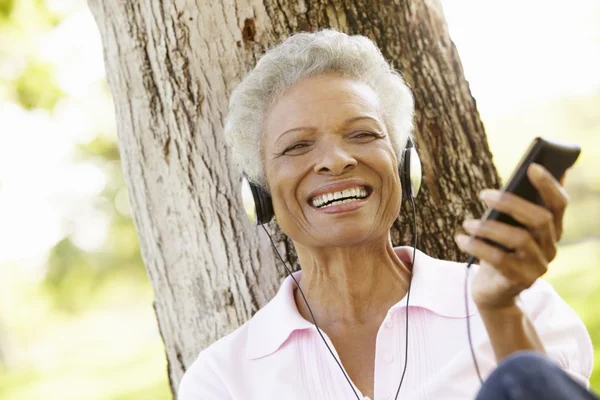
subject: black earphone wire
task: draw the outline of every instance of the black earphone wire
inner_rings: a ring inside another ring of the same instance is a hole
[[[282,262],[289,276],[293,279],[308,309],[316,329],[330,353],[336,362],[343,374],[355,395],[358,400],[360,400],[360,397],[356,391],[350,379],[346,373],[340,362],[337,358],[328,344],[320,329],[317,324],[316,320],[312,311],[305,296],[296,279],[279,253],[270,235],[266,229],[263,223],[262,228],[267,234],[274,249],[279,258]]]
[[[360,400],[360,397],[356,391],[350,379],[341,364],[328,344],[317,323],[311,308],[299,284],[284,260],[278,251],[272,238],[263,224],[261,226],[269,238],[271,244],[277,255],[283,264],[289,277],[291,277],[299,291],[308,309],[316,329],[332,357],[333,357],[351,388],[357,399]],[[414,241],[412,263],[413,264],[410,273],[409,286],[407,292],[406,315],[405,354],[405,358],[403,371],[395,398],[396,400],[402,385],[407,367],[408,355],[408,312],[413,272],[415,262],[417,242],[416,211],[414,201],[414,197],[410,197],[413,213],[413,223]]]
[[[465,272],[464,296],[466,313],[467,331],[469,344],[472,357],[473,361],[480,383],[483,384],[483,380],[480,371],[478,363],[476,358],[472,341],[470,325],[470,320],[468,302],[468,285],[469,281],[468,279],[470,267],[477,258],[473,256],[470,256],[466,263],[467,265]]]
[[[408,355],[408,336],[409,332],[408,327],[408,313],[410,296],[414,267],[415,265],[416,249],[418,241],[417,239],[418,237],[416,221],[416,208],[414,202],[414,196],[411,196],[410,198],[412,206],[413,216],[413,227],[414,241],[412,262],[412,266],[410,272],[409,284],[407,292],[406,313],[406,319],[405,323],[406,327],[405,338],[405,357],[404,366],[400,382],[395,396],[395,400],[397,400],[405,375],[407,367]]]

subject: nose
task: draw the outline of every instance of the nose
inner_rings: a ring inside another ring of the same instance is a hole
[[[343,173],[353,169],[357,164],[356,159],[345,149],[337,143],[330,143],[322,144],[320,158],[314,166],[314,171],[319,174],[341,175]]]

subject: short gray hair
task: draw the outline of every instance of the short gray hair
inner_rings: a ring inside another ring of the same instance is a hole
[[[234,161],[246,174],[250,180],[268,190],[264,168],[262,149],[262,133],[267,110],[286,89],[302,79],[318,75],[333,74],[365,83],[376,92],[383,106],[383,117],[389,133],[392,145],[400,163],[401,151],[405,146],[413,127],[414,100],[411,93],[402,76],[391,67],[375,44],[369,38],[358,35],[352,36],[332,30],[323,30],[313,33],[299,33],[292,36],[279,45],[269,50],[261,57],[256,66],[235,89],[230,98],[228,114],[225,125],[225,139],[231,147]]]

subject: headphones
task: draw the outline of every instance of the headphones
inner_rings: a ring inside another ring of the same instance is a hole
[[[279,253],[273,240],[264,225],[274,217],[272,200],[269,194],[261,187],[249,181],[247,175],[243,172],[241,189],[243,204],[248,217],[257,225],[262,225],[263,229],[268,236],[274,249],[284,266],[288,274],[295,283],[311,315],[316,329],[328,350],[336,362],[358,400],[360,399],[343,367],[327,343],[321,331],[305,296],[298,282]],[[416,221],[416,214],[414,200],[420,189],[422,178],[422,172],[420,160],[413,142],[409,135],[406,146],[402,153],[399,171],[400,180],[402,191],[402,200],[410,200],[412,205],[414,221],[414,237],[415,243],[413,247],[413,264],[416,259],[417,236]],[[408,360],[408,309],[412,279],[412,268],[407,292],[406,315],[405,351],[404,368],[396,394],[395,399],[397,399],[404,379]]]
[[[247,175],[243,172],[241,186],[242,202],[247,215],[256,225],[262,225],[269,222],[274,217],[274,212],[271,197],[267,191],[261,187],[249,181]],[[418,195],[422,180],[422,166],[412,138],[409,136],[406,146],[402,152],[402,159],[400,165],[399,171],[402,193],[402,200],[408,200],[413,199]]]

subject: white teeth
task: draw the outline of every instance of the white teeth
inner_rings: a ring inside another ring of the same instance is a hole
[[[326,205],[321,207],[322,208],[326,208],[328,207],[342,204],[358,200],[356,199],[345,199],[343,200],[338,200]]]
[[[351,201],[355,201],[356,197],[363,198],[367,197],[367,192],[366,188],[360,187],[353,187],[355,188],[344,189],[346,190],[323,194],[315,197],[311,201],[312,205],[316,207],[327,207],[331,205],[342,204]],[[354,199],[348,199],[348,197],[355,197]],[[332,200],[344,199],[343,200],[335,201]],[[328,202],[330,204],[323,205]]]

